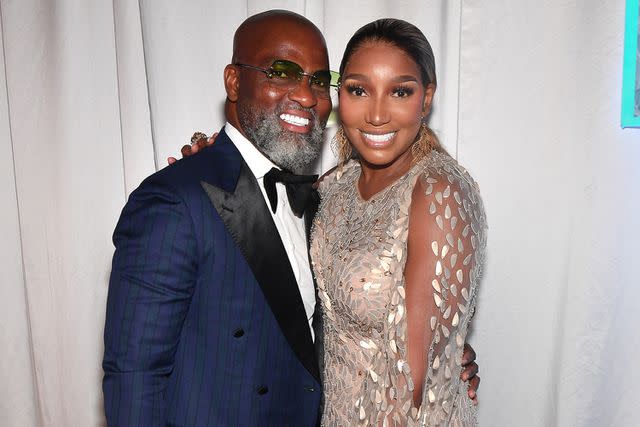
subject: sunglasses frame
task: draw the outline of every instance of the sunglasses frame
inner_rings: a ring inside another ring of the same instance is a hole
[[[293,61],[279,59],[275,59],[268,69],[248,64],[239,63],[235,63],[232,65],[251,69],[262,72],[270,79],[287,80],[291,81],[296,80],[300,82],[305,76],[309,77],[309,83],[310,87],[324,88],[324,87],[315,83],[320,81],[316,74],[320,72],[328,72],[330,77],[329,81],[328,88],[333,87],[338,88],[340,83],[340,74],[331,70],[320,70],[313,73],[314,74],[305,73],[301,66]],[[295,77],[286,77],[284,78],[276,76],[278,72],[284,71],[288,67],[291,71],[295,71]],[[282,70],[276,69],[277,64],[285,65]]]

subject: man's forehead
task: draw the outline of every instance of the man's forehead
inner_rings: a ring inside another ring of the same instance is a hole
[[[326,57],[326,46],[322,35],[318,28],[305,18],[295,15],[275,15],[265,17],[254,22],[250,21],[244,23],[238,30],[234,39],[234,61],[251,58],[265,60],[270,57],[274,59],[288,59],[284,55],[322,58]]]
[[[310,44],[306,44],[293,41],[279,43],[277,40],[270,43],[266,43],[262,46],[256,46],[252,54],[254,60],[269,64],[275,60],[287,60],[300,63],[305,62],[321,65],[326,63],[326,51],[323,45]]]

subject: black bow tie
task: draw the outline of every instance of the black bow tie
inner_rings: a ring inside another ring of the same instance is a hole
[[[263,182],[273,213],[276,213],[277,200],[276,182],[282,182],[285,186],[290,206],[294,214],[300,218],[303,214],[312,194],[314,190],[312,187],[313,183],[318,179],[318,175],[299,175],[273,168],[263,177]]]

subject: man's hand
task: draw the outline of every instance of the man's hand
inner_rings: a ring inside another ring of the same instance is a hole
[[[211,137],[207,137],[207,135],[201,132],[195,132],[191,138],[191,145],[184,145],[181,149],[181,153],[183,158],[197,153],[201,149],[205,147],[213,144],[218,133],[214,133]],[[178,160],[174,157],[168,157],[167,161],[170,166]]]
[[[477,391],[480,382],[480,378],[477,374],[479,370],[477,363],[475,362],[476,354],[474,350],[470,345],[465,343],[462,359],[462,365],[463,369],[460,376],[463,381],[469,381],[468,395],[477,406]]]

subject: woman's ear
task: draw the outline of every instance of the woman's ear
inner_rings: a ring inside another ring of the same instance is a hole
[[[236,102],[238,98],[239,84],[239,76],[237,67],[231,64],[230,64],[225,67],[223,76],[224,78],[224,83],[227,96],[227,99],[232,102]]]
[[[423,110],[424,116],[427,116],[430,112],[431,107],[433,99],[436,89],[436,85],[432,83],[429,83],[425,88],[425,94],[423,104]]]

